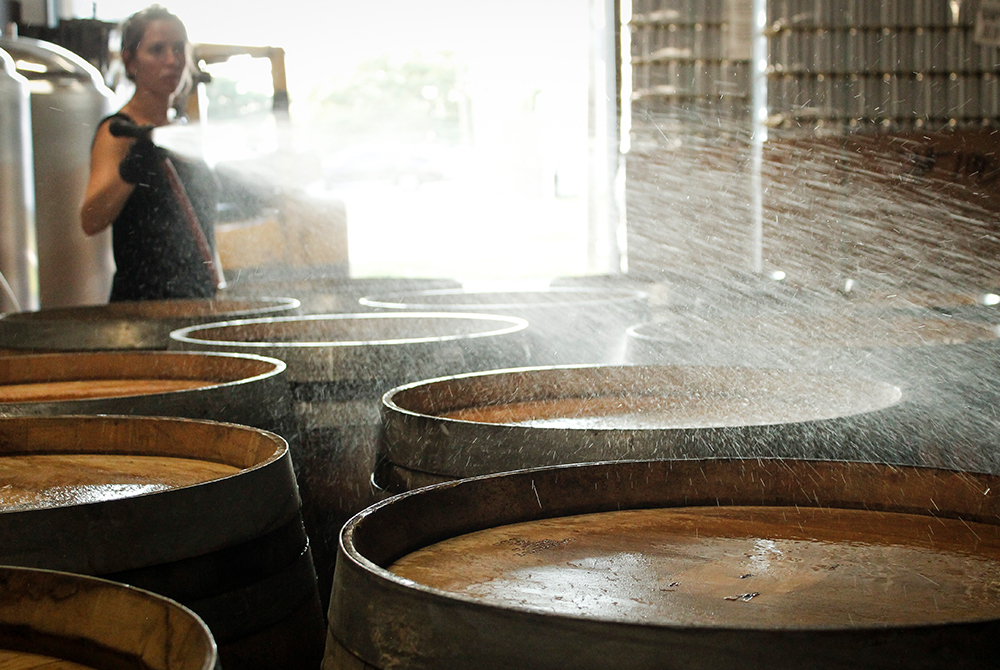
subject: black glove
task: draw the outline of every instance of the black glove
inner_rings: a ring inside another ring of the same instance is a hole
[[[119,165],[119,174],[124,181],[132,184],[145,183],[151,183],[160,172],[162,168],[163,157],[162,150],[154,144],[149,137],[143,137],[136,140],[130,148],[129,152]]]

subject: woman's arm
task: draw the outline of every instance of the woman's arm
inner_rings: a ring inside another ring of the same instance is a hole
[[[128,153],[133,140],[124,137],[120,138],[112,136],[106,122],[100,126],[96,134],[91,154],[90,174],[81,211],[81,221],[84,234],[94,235],[108,228],[119,215],[135,186],[124,181],[119,174],[119,165]]]

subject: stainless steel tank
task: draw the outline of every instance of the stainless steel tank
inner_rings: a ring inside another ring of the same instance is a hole
[[[112,110],[113,94],[104,83],[98,70],[78,55],[57,45],[29,38],[0,38],[0,47],[14,58],[18,73],[29,81],[35,193],[35,224],[37,241],[40,306],[46,308],[105,303],[108,299],[114,268],[110,230],[89,238],[82,231],[79,213],[89,175],[90,148],[98,122]]]
[[[14,60],[0,48],[0,275],[0,311],[6,312],[37,309],[39,304],[38,271],[35,238],[34,183],[32,168],[31,124],[29,105],[29,85],[25,78],[17,74]]]

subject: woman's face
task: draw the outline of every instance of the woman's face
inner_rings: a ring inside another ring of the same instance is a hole
[[[137,89],[146,89],[162,95],[170,95],[178,89],[186,66],[186,40],[183,30],[177,22],[169,20],[155,20],[150,22],[135,52],[128,65]]]

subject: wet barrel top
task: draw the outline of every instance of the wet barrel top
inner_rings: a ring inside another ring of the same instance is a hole
[[[832,314],[817,313],[799,315],[768,315],[764,318],[752,317],[736,317],[696,320],[679,319],[637,325],[629,330],[635,339],[668,342],[706,340],[710,343],[738,337],[746,344],[763,344],[815,349],[835,347],[875,348],[888,347],[899,348],[956,344],[994,340],[1000,337],[1000,327],[986,323],[929,315],[924,317],[892,313],[869,314],[858,313]]]
[[[274,433],[229,423],[154,416],[59,416],[0,418],[0,538],[0,563],[94,575],[146,589],[178,601],[198,614],[211,629],[223,666],[235,670],[304,667],[322,657],[324,628],[314,566],[300,511],[300,502],[287,443]]]
[[[457,478],[530,467],[605,460],[705,456],[742,449],[748,452],[739,455],[775,455],[767,449],[807,449],[818,443],[844,440],[849,421],[892,407],[901,399],[900,390],[892,384],[846,375],[804,373],[773,369],[682,366],[560,366],[485,372],[418,382],[393,389],[383,397],[383,439],[380,445],[380,478],[395,467],[430,476]],[[400,483],[383,482],[397,490]]]
[[[375,293],[444,289],[459,289],[463,286],[458,280],[439,278],[362,277],[358,278],[338,277],[280,278],[258,280],[251,277],[245,278],[241,277],[230,284],[227,290],[230,295],[255,296],[269,296],[278,295],[294,297],[302,302],[300,313],[317,314],[360,311],[359,298]]]
[[[803,371],[831,371],[868,377],[898,385],[904,396],[890,423],[882,422],[873,438],[886,439],[885,457],[873,448],[874,458],[966,470],[997,471],[996,436],[1000,424],[995,408],[999,398],[996,380],[1000,374],[1000,326],[986,318],[976,320],[902,310],[866,310],[860,309],[792,312],[762,316],[708,316],[698,319],[676,315],[673,319],[630,327],[626,359],[634,364],[707,365],[778,367]]]
[[[264,529],[279,528],[298,516],[299,505],[286,442],[274,433],[233,424],[176,418],[107,416],[0,417],[0,465],[6,485],[0,492],[0,563],[102,575],[182,559],[258,537]],[[53,552],[53,538],[59,538],[60,552]],[[194,528],[191,515],[197,510],[199,523]],[[214,537],[203,534],[207,528]]]
[[[158,351],[118,350],[108,351],[70,352],[0,356],[0,416],[121,414],[127,415],[174,416],[232,422],[283,433],[290,402],[285,362],[276,359],[237,353],[201,353]]]
[[[449,482],[398,495],[355,516],[344,528],[331,610],[328,655],[337,650],[380,669],[401,661],[425,668],[521,667],[660,668],[666,662],[685,668],[988,668],[992,662],[987,650],[1000,626],[994,582],[1000,572],[1000,480],[992,475],[880,464],[778,459],[695,459],[604,463],[533,469]],[[418,647],[392,632],[400,629],[422,641]]]
[[[112,351],[106,352],[50,353],[0,357],[0,414],[10,414],[18,405],[112,399],[155,395],[253,383],[282,373],[286,367],[284,362],[273,358],[238,354],[195,354],[161,351]],[[66,414],[79,413],[77,404],[63,407]]]

